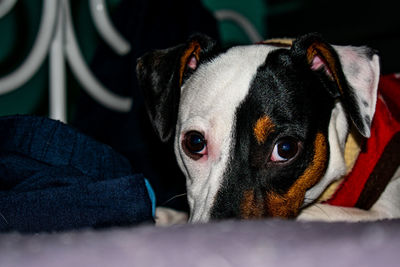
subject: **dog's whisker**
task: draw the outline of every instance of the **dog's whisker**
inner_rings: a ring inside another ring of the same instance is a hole
[[[344,213],[350,217],[356,217],[353,215],[355,214],[351,212],[348,208],[344,207],[340,207],[340,210]]]
[[[187,195],[187,193],[181,193],[183,194],[179,194],[174,196],[167,200],[163,203],[162,202],[162,206],[177,198],[182,197]]]
[[[305,196],[304,201],[306,204],[307,205],[309,205],[315,202],[317,200],[313,198],[306,198]]]
[[[318,205],[315,206],[320,209],[328,218],[331,218],[327,212]]]
[[[0,212],[0,214],[1,218],[5,221],[8,226],[9,224],[7,220],[4,215]]]

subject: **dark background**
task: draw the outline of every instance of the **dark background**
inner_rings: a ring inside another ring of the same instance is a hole
[[[329,42],[337,44],[367,45],[379,51],[381,58],[382,67],[381,71],[385,74],[400,71],[400,54],[399,50],[400,46],[400,15],[395,1],[383,0],[378,1],[370,0],[334,0],[302,0],[298,1],[284,0],[266,0],[271,13],[265,19],[268,29],[268,36],[295,36],[313,31],[320,32]],[[274,9],[279,11],[279,7],[285,5],[290,6],[291,3],[293,8],[288,8],[279,12],[274,13]]]

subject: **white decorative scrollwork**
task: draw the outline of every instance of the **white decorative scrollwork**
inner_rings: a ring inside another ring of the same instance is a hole
[[[69,0],[43,0],[42,16],[38,33],[31,51],[23,63],[16,70],[4,77],[0,78],[0,94],[7,93],[17,89],[29,80],[38,70],[48,53],[50,57],[50,93],[49,116],[54,119],[66,121],[65,57],[77,79],[90,96],[106,107],[112,110],[122,112],[127,112],[131,109],[132,102],[131,98],[119,96],[107,90],[92,74],[82,56],[78,45],[76,39],[71,16]],[[96,28],[107,43],[120,55],[126,55],[130,50],[130,45],[115,29],[109,19],[104,0],[90,0],[90,6]],[[16,0],[2,0],[0,3],[0,17],[8,12],[15,4]]]

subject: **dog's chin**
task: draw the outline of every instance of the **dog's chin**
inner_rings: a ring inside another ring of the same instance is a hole
[[[337,102],[332,112],[328,130],[329,150],[329,161],[328,166],[324,175],[318,183],[311,188],[307,190],[302,208],[316,201],[324,192],[328,187],[331,184],[345,175],[347,170],[344,156],[345,146],[348,135],[348,124],[345,112],[341,102]]]
[[[193,213],[192,211],[188,220],[189,223],[206,223],[210,221],[210,217],[208,213],[206,212],[201,212],[193,211]]]

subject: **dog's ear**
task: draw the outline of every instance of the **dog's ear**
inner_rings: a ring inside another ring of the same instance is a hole
[[[330,93],[335,97],[339,97],[346,111],[356,127],[363,136],[370,137],[370,131],[371,123],[375,110],[379,77],[380,73],[379,58],[373,50],[367,47],[339,46],[334,46],[327,43],[317,34],[308,34],[297,39],[294,43],[292,48],[294,53],[302,58],[311,69],[328,77],[334,83],[334,88]]]
[[[216,49],[216,42],[207,36],[198,34],[191,37],[186,43],[164,50],[158,50],[150,52],[138,59],[136,69],[139,85],[143,91],[146,108],[153,126],[160,138],[164,142],[168,142],[174,135],[176,124],[180,95],[180,88],[189,77],[198,67],[201,63],[211,56]]]

